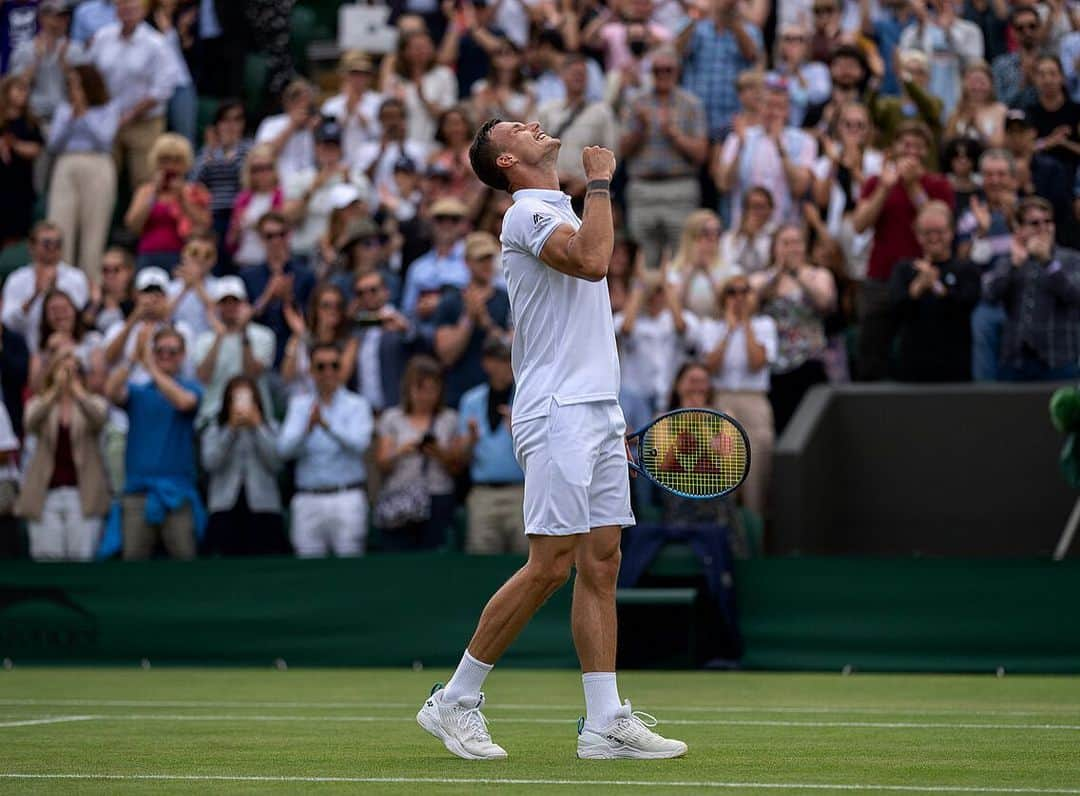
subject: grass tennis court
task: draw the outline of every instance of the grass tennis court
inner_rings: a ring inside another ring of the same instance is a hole
[[[144,669],[132,668],[21,668],[0,672],[0,791],[7,793],[349,793],[543,793],[548,792],[631,793],[1080,793],[1080,678],[1050,677],[832,675],[636,672],[620,674],[620,693],[661,720],[659,731],[690,743],[689,757],[671,761],[579,761],[574,757],[576,720],[582,709],[580,679],[573,671],[495,670],[487,684],[492,735],[511,754],[508,761],[477,763],[452,758],[412,718],[432,683],[447,672],[361,669]]]

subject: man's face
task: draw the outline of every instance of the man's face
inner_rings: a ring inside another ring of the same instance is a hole
[[[1022,244],[1034,238],[1040,237],[1047,238],[1052,241],[1055,235],[1055,224],[1051,214],[1040,208],[1030,208],[1024,212],[1016,231],[1015,236]]]
[[[674,58],[666,55],[661,55],[653,58],[652,69],[655,90],[662,92],[669,92],[674,88],[677,81],[678,71],[678,65]]]
[[[185,246],[183,253],[183,261],[195,263],[203,274],[208,274],[216,262],[217,256],[216,250],[214,246],[207,242],[199,241],[193,241]]]
[[[1036,48],[1039,41],[1039,32],[1040,24],[1038,15],[1033,11],[1022,13],[1017,15],[1013,23],[1013,27],[1022,48],[1029,50]]]
[[[491,134],[493,142],[503,152],[498,157],[499,164],[505,167],[511,165],[514,161],[533,166],[548,162],[553,162],[557,157],[561,141],[546,134],[541,128],[538,122],[523,123],[517,122],[501,122],[492,129]],[[506,160],[508,156],[513,160]]]
[[[853,90],[857,88],[864,78],[864,71],[859,61],[851,57],[839,57],[834,59],[830,67],[830,72],[833,84],[840,89]]]
[[[158,337],[153,346],[153,354],[155,363],[162,371],[171,376],[176,375],[180,370],[184,357],[184,341],[179,335],[169,334]]]
[[[460,215],[437,215],[432,217],[433,229],[433,237],[436,243],[444,246],[456,243],[465,233],[465,219]]]
[[[331,169],[340,164],[342,155],[342,149],[340,143],[333,141],[327,141],[317,144],[316,149],[316,160],[317,164],[320,169]]]
[[[927,145],[921,136],[909,133],[898,138],[895,144],[895,154],[897,158],[909,157],[917,159],[920,162],[924,162],[927,154]]]
[[[382,308],[388,297],[387,292],[381,278],[378,274],[369,274],[359,278],[353,286],[361,309],[368,312],[373,312]]]
[[[332,350],[319,350],[313,356],[311,362],[311,372],[317,388],[321,392],[329,392],[337,388],[339,383],[340,355]]]
[[[1016,193],[1016,180],[1010,169],[1008,162],[1000,158],[985,158],[980,167],[984,191],[988,197],[994,200]]]
[[[166,319],[168,309],[168,303],[164,292],[159,288],[155,286],[141,291],[137,294],[137,303],[148,320],[158,321]]]
[[[380,123],[386,135],[390,138],[396,140],[404,138],[406,129],[406,123],[405,114],[401,107],[395,105],[391,105],[380,110],[379,119]]]
[[[66,14],[61,14],[50,12],[42,12],[39,17],[40,25],[42,30],[50,35],[57,37],[66,35],[68,28],[69,16]]]
[[[787,91],[769,90],[765,91],[765,98],[762,110],[765,124],[785,123],[789,116],[789,99]]]
[[[240,300],[232,296],[226,296],[219,301],[217,305],[219,317],[226,326],[231,328],[236,326],[241,318],[242,312],[247,303]]]
[[[35,263],[44,266],[55,266],[60,262],[62,253],[62,236],[57,230],[45,229],[38,233],[37,237],[32,246],[32,253]]]
[[[1037,132],[1034,128],[1021,124],[1010,124],[1006,126],[1005,136],[1006,146],[1015,156],[1027,157],[1032,153],[1037,139]]]
[[[1036,90],[1041,94],[1051,94],[1057,91],[1062,87],[1063,77],[1057,66],[1053,61],[1047,60],[1042,60],[1037,65],[1035,70],[1034,81]]]
[[[823,32],[829,29],[836,21],[839,11],[837,0],[815,0],[812,7],[814,29],[819,32]]]
[[[585,93],[587,82],[587,69],[585,64],[581,62],[572,62],[563,68],[562,73],[562,77],[567,93],[573,95],[578,96]]]
[[[949,258],[951,251],[953,236],[952,226],[949,219],[943,213],[928,213],[916,221],[915,230],[916,236],[924,255],[931,260],[940,262]]]
[[[287,259],[290,253],[289,242],[289,233],[286,227],[280,223],[271,221],[262,225],[259,232],[267,253],[268,258],[275,259]]]
[[[474,281],[480,284],[488,285],[493,281],[495,273],[495,257],[493,253],[479,257],[467,258],[466,263]]]
[[[116,7],[117,19],[123,24],[129,26],[137,24],[145,19],[146,15],[146,11],[145,0],[116,0]]]
[[[102,268],[103,282],[110,293],[119,294],[125,288],[134,273],[128,267],[123,256],[116,252],[110,252],[105,254],[102,260]]]

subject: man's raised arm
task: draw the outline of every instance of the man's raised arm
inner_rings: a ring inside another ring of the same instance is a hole
[[[552,232],[541,251],[540,259],[548,266],[568,275],[589,281],[600,281],[606,277],[614,246],[614,234],[610,192],[610,182],[615,170],[615,155],[604,147],[585,147],[582,157],[587,182],[584,212],[581,227],[575,231],[570,224],[561,225]]]

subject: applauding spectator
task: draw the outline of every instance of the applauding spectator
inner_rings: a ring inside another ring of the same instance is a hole
[[[255,137],[255,144],[269,144],[276,161],[279,176],[283,182],[293,173],[311,168],[315,162],[315,143],[313,132],[320,120],[315,103],[315,90],[306,80],[294,80],[285,89],[282,96],[283,114],[268,117],[260,124]]]
[[[70,348],[50,361],[41,393],[31,398],[26,408],[25,421],[27,431],[36,437],[36,447],[29,463],[16,508],[18,514],[28,519],[31,557],[36,560],[91,560],[97,550],[104,516],[109,508],[110,492],[98,439],[107,417],[107,402],[101,396],[90,393],[83,382],[78,361]]]
[[[205,513],[196,485],[194,419],[202,392],[199,384],[180,375],[185,349],[184,337],[171,328],[162,328],[151,335],[152,327],[143,327],[134,354],[150,381],[141,383],[131,380],[132,361],[125,361],[111,373],[106,388],[108,398],[127,413],[130,425],[125,463],[126,479],[122,501],[123,519],[123,555],[125,560],[139,560],[151,557],[160,539],[171,558],[186,559],[195,558],[197,537],[205,525]]]
[[[100,392],[103,387],[105,374],[104,353],[101,347],[102,337],[99,332],[87,329],[82,315],[69,295],[56,288],[52,288],[45,294],[40,328],[37,333],[37,345],[35,353],[31,356],[29,385],[32,393],[40,393],[44,388],[42,382],[57,358],[73,356],[89,389],[93,392]]]
[[[337,372],[341,384],[346,385],[351,381],[355,365],[358,340],[350,335],[350,320],[346,314],[346,301],[343,291],[334,284],[324,283],[313,288],[306,321],[293,306],[285,306],[285,316],[291,333],[281,365],[281,377],[292,394],[311,394],[316,389],[312,370],[311,353],[317,346],[328,345],[336,346],[343,355]]]
[[[180,262],[167,291],[170,302],[170,317],[186,324],[196,336],[211,328],[215,304],[214,286],[217,281],[212,272],[217,261],[217,249],[215,240],[211,234],[192,238],[185,245],[180,256]]]
[[[25,40],[12,51],[9,66],[10,73],[22,75],[30,86],[29,108],[36,118],[45,123],[51,122],[57,109],[66,99],[67,74],[70,64],[77,63],[82,56],[82,46],[68,38],[68,28],[70,20],[70,4],[65,0],[42,0],[38,5],[38,32],[33,38]]]
[[[193,365],[184,358],[187,352],[193,350],[196,333],[183,321],[170,322],[171,307],[166,294],[170,284],[167,273],[161,269],[152,267],[139,272],[135,279],[136,301],[135,309],[122,322],[118,321],[105,333],[105,359],[108,367],[114,367],[126,359],[130,366],[131,376],[135,381],[144,382],[149,379],[149,373],[144,369],[139,340],[166,328],[171,329],[185,340],[178,365],[186,378],[194,375]]]
[[[365,399],[343,388],[340,377],[342,355],[334,344],[315,345],[310,353],[315,389],[312,393],[295,395],[290,399],[287,414],[276,446],[282,459],[296,459],[296,493],[291,502],[291,540],[297,555],[301,557],[322,557],[332,553],[338,556],[358,556],[364,553],[367,535],[366,473],[364,459],[371,441],[372,413]]]
[[[201,436],[201,461],[209,476],[208,495],[209,516],[204,548],[207,553],[227,556],[284,554],[289,552],[277,479],[281,464],[277,451],[275,433],[255,382],[246,375],[235,375],[226,383],[218,412]]]
[[[4,186],[0,194],[0,245],[26,239],[31,228],[36,192],[34,186],[34,161],[42,151],[44,140],[39,126],[29,107],[29,82],[21,75],[10,75],[0,81],[0,185]]]
[[[413,31],[399,36],[394,70],[382,88],[385,94],[399,99],[405,103],[408,116],[408,138],[429,147],[435,138],[437,120],[441,112],[456,102],[458,95],[457,79],[450,69],[437,63],[434,45],[427,31]]]
[[[772,240],[776,227],[772,220],[775,208],[772,196],[768,189],[758,186],[749,189],[743,196],[740,216],[738,225],[724,233],[720,243],[721,261],[733,269],[738,269],[748,274],[763,270],[770,264]]]
[[[262,264],[266,258],[266,251],[258,229],[259,220],[269,212],[283,212],[285,203],[284,193],[281,187],[272,147],[268,144],[257,144],[250,150],[242,170],[241,190],[234,200],[228,230],[224,238],[226,247],[232,252],[232,261],[240,268]]]
[[[134,279],[135,274],[134,259],[128,250],[115,247],[107,250],[101,260],[102,277],[100,283],[91,284],[91,298],[83,312],[87,326],[95,329],[104,334],[115,324],[124,321],[135,308]]]
[[[357,356],[355,370],[358,392],[367,399],[375,412],[380,412],[387,407],[400,403],[400,391],[404,369],[410,355],[417,348],[416,339],[408,320],[389,303],[389,294],[384,277],[378,270],[358,274],[353,288],[354,298],[350,305],[349,316],[355,329],[354,335],[357,341]]]
[[[206,128],[206,144],[200,152],[194,167],[194,180],[206,186],[209,191],[213,230],[220,242],[225,244],[232,217],[233,207],[243,187],[246,162],[253,145],[250,139],[243,138],[246,118],[243,104],[235,100],[227,100],[220,103],[215,111],[212,123]],[[226,267],[229,263],[227,259],[219,263],[221,269],[215,273],[222,274],[227,272]],[[273,168],[273,155],[268,158]]]
[[[1053,212],[1047,201],[1039,197],[1030,197],[1019,202],[1012,253],[998,264],[986,280],[985,292],[990,300],[1002,300],[1007,316],[1004,331],[999,378],[1011,381],[1027,381],[1075,379],[1080,372],[1077,364],[1080,359],[1080,255],[1072,250],[1055,246]]]
[[[362,169],[380,194],[386,192],[395,197],[401,196],[394,178],[395,167],[404,157],[416,164],[425,163],[430,145],[407,137],[408,128],[407,123],[408,113],[405,101],[392,96],[381,103],[379,111],[379,123],[382,133],[378,140],[365,143],[349,154],[349,165]]]
[[[401,309],[416,324],[426,339],[433,339],[438,308],[442,289],[447,286],[464,288],[472,278],[465,263],[465,237],[468,230],[466,218],[468,209],[459,199],[445,198],[432,203],[430,213],[433,224],[433,244],[431,250],[417,259],[410,265],[404,284]]]
[[[342,78],[341,92],[325,102],[320,110],[322,114],[336,119],[343,129],[343,146],[345,160],[351,163],[360,146],[368,142],[378,141],[381,132],[378,120],[379,110],[383,97],[375,88],[375,70],[371,58],[361,51],[351,50],[342,54],[338,70]]]
[[[737,261],[724,260],[720,246],[722,227],[719,217],[712,210],[696,210],[688,216],[684,225],[678,248],[666,269],[667,283],[674,288],[674,295],[681,306],[691,311],[699,318],[720,316],[720,308],[716,300],[717,289],[727,278],[740,270]]]

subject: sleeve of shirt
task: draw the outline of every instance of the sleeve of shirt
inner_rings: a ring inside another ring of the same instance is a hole
[[[332,416],[326,419],[328,433],[349,452],[361,456],[366,452],[370,445],[373,428],[373,418],[370,406],[365,398],[358,396],[350,396],[347,417],[339,416]]]
[[[763,36],[761,31],[756,25],[744,21],[743,26],[744,30],[754,43],[759,55],[763,52],[764,44]],[[739,59],[748,67],[753,66],[753,59],[747,59],[742,56],[741,51],[739,51]]]
[[[707,135],[707,122],[706,117],[702,103],[696,99],[689,104],[687,118],[687,134],[696,137],[701,137]]]
[[[530,254],[539,259],[544,246],[552,233],[565,222],[557,218],[543,202],[527,199],[515,203],[504,217],[502,238],[505,246],[513,250]]]
[[[149,93],[149,97],[159,102],[167,102],[171,97],[178,82],[178,76],[174,68],[159,68],[153,70]],[[159,38],[154,40],[154,63],[160,64],[169,63],[168,46],[163,39]]]
[[[296,396],[289,402],[285,418],[277,442],[277,452],[282,459],[288,460],[296,457],[306,436],[307,426],[311,411],[311,399],[307,396]]]
[[[959,20],[950,33],[950,37],[959,56],[966,60],[981,59],[984,54],[984,42],[982,30],[971,21]]]
[[[253,326],[248,329],[250,336],[253,357],[265,368],[269,369],[272,365],[276,350],[276,335],[270,328],[259,326]]]
[[[776,363],[778,352],[778,333],[776,324],[774,319],[768,316],[759,316],[756,322],[756,326],[755,333],[765,350],[766,356],[766,361],[770,364]]]
[[[193,361],[198,366],[204,361],[216,337],[215,333],[211,331],[205,331],[198,336],[193,350]]]
[[[859,198],[860,201],[865,199],[872,195],[878,186],[879,180],[879,176],[872,176],[864,182]]]
[[[256,132],[255,143],[262,143],[269,142],[276,138],[281,131],[281,120],[275,117],[271,117],[263,121],[259,126]]]
[[[23,42],[18,46],[12,54],[9,64],[9,73],[14,74],[21,73],[31,65],[34,59],[34,43],[32,39]]]
[[[732,133],[729,133],[722,146],[721,155],[721,161],[723,165],[728,166],[735,160],[739,148],[738,141],[738,137]]]

